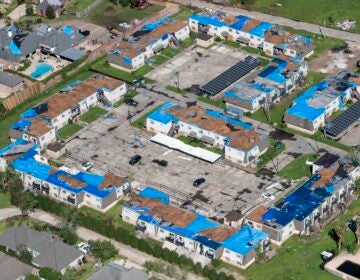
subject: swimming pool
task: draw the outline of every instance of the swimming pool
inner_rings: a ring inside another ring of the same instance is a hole
[[[36,65],[34,73],[33,71],[30,76],[35,79],[39,78],[45,74],[49,72],[53,69],[52,66],[46,63],[41,63],[37,65]]]

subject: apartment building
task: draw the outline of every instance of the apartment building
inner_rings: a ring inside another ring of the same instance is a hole
[[[129,72],[135,71],[147,63],[148,59],[158,53],[163,49],[169,46],[174,47],[179,47],[181,42],[190,36],[189,27],[186,22],[174,20],[165,17],[157,22],[146,24],[143,29],[135,33],[125,41],[120,42],[119,47],[107,54],[107,60],[112,67]]]
[[[66,87],[60,90],[60,92],[50,97],[42,103],[28,110],[21,115],[21,119],[12,125],[9,130],[9,135],[12,140],[22,138],[27,141],[32,142],[39,145],[42,150],[46,145],[56,140],[56,131],[68,124],[70,122],[76,122],[79,116],[98,104],[105,106],[109,106],[120,99],[126,93],[127,89],[126,84],[118,80],[100,75],[96,75],[84,81],[75,81]]]
[[[228,226],[222,225],[203,216],[195,212],[192,212],[172,206],[161,201],[161,199],[149,194],[154,189],[147,187],[122,207],[122,216],[123,220],[136,226],[137,230],[146,236],[156,239],[162,242],[163,246],[200,262],[204,265],[208,264],[212,259],[221,259],[227,262],[243,268],[247,268],[255,261],[256,253],[256,247],[259,245],[261,250],[267,250],[269,243],[267,234],[248,226],[238,230]]]
[[[171,136],[184,136],[198,139],[207,145],[224,149],[224,157],[234,162],[247,165],[255,162],[258,157],[267,150],[270,142],[266,134],[261,134],[253,129],[251,124],[243,122],[240,120],[231,118],[221,112],[212,110],[206,110],[198,106],[182,107],[170,102],[163,105],[147,117],[146,126],[147,130],[156,133],[162,133]]]

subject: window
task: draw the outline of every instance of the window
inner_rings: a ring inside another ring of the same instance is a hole
[[[43,136],[42,135],[41,140],[45,140],[45,137]]]
[[[88,194],[86,194],[86,197],[90,198],[91,196]]]
[[[241,257],[241,256],[237,254],[236,257],[240,259]]]
[[[163,233],[164,233],[164,230],[160,229],[160,232]]]
[[[250,36],[251,39],[254,39],[254,36]]]
[[[236,34],[239,35],[240,34],[239,31],[236,31]]]
[[[233,32],[233,31],[230,27],[229,32]]]
[[[225,250],[225,252],[229,254],[231,252],[229,250]]]
[[[62,193],[66,194],[66,191],[64,190],[63,189]]]
[[[154,121],[152,120],[150,120],[150,124],[154,124]]]
[[[203,134],[203,130],[199,130],[199,133],[202,134]]]
[[[62,117],[65,117],[65,114],[62,114]]]

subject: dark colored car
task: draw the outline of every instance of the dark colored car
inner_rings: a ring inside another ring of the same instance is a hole
[[[130,106],[135,107],[139,104],[139,102],[131,98],[127,98],[129,99],[125,99],[124,102],[126,104]]]
[[[205,178],[199,178],[197,179],[193,182],[193,186],[196,187],[198,187],[206,181]]]
[[[349,49],[345,49],[343,52],[346,54],[352,54],[352,51]]]
[[[140,161],[142,157],[140,155],[136,155],[132,157],[131,156],[129,163],[129,164],[133,166],[134,165]]]

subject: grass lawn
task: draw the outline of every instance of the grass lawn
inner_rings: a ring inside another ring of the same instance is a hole
[[[172,18],[174,18],[180,21],[188,21],[189,16],[193,15],[192,14],[197,12],[201,10],[199,9],[194,7],[194,10],[182,5],[180,5],[179,8],[180,8],[178,12],[170,16]]]
[[[167,61],[169,58],[169,57],[161,55],[157,55],[150,57],[148,60],[151,64],[160,65]]]
[[[290,18],[295,20],[309,22],[317,25],[324,26],[324,22],[327,27],[336,27],[336,23],[349,19],[356,20],[357,22],[356,27],[350,31],[356,32],[360,32],[360,27],[358,23],[360,22],[360,1],[338,0],[317,0],[316,2],[311,0],[300,0],[296,1],[282,0],[258,0],[252,1],[254,4],[245,6],[247,8],[278,16]]]
[[[188,93],[186,90],[179,88],[179,89],[175,86],[170,85],[166,86],[166,89],[175,93],[184,95]]]
[[[4,221],[0,221],[0,233],[4,232],[7,228],[6,222]]]
[[[91,69],[92,69],[97,72],[102,73],[108,76],[125,81],[131,83],[135,80],[142,78],[143,76],[152,70],[153,70],[153,67],[146,65],[143,66],[139,69],[132,73],[129,73],[112,67],[107,63],[106,58],[107,57],[103,57],[91,65]]]
[[[10,193],[6,193],[0,192],[0,209],[11,207],[10,200]]]
[[[274,139],[270,138],[270,145],[267,151],[259,157],[259,160],[257,165],[257,169],[260,169],[264,167],[270,160],[274,159],[285,150],[285,144],[281,142],[278,142]]]
[[[131,125],[134,127],[139,128],[143,128],[146,122],[147,116],[151,114],[152,112],[156,111],[159,107],[163,105],[164,104],[159,104],[161,105],[157,106],[148,113],[132,122]]]
[[[220,99],[213,99],[203,96],[199,96],[197,99],[198,101],[206,103],[220,108],[225,108],[225,104],[222,98]]]
[[[95,73],[88,71],[87,66],[85,66],[80,69],[73,75],[69,78],[63,79],[61,82],[45,91],[27,100],[6,113],[5,115],[0,116],[0,147],[7,145],[10,142],[8,136],[8,130],[11,124],[15,122],[19,119],[21,113],[22,113],[29,108],[39,103],[48,97],[59,91],[59,90],[75,80],[84,80],[88,78]]]
[[[123,104],[125,99],[129,99],[134,97],[138,94],[139,94],[138,92],[134,90],[131,90],[127,92],[120,100],[113,104],[113,107],[117,108],[118,107]]]
[[[303,154],[296,158],[287,165],[282,169],[280,170],[278,175],[288,180],[294,180],[299,179],[303,177],[307,177],[311,175],[311,166],[306,164],[306,161],[315,161],[319,155],[315,154]]]
[[[161,51],[161,54],[170,58],[174,57],[175,56],[179,53],[180,53],[180,50],[178,49],[176,49],[169,47],[166,48]]]
[[[207,146],[202,142],[198,139],[188,137],[184,136],[180,136],[176,138],[186,144],[190,145],[190,146],[202,148],[215,153],[222,155],[224,150],[216,147],[209,147]]]
[[[79,12],[83,10],[89,6],[89,5],[95,1],[92,0],[72,0],[74,1],[70,1],[66,6],[66,10],[74,13],[77,12]]]
[[[101,116],[103,116],[108,113],[107,112],[106,110],[101,108],[97,106],[96,106],[92,108],[87,112],[85,113],[80,116],[80,120],[85,122],[87,123],[91,123],[98,119]]]
[[[106,27],[110,26],[114,26],[122,22],[130,22],[134,20],[134,19],[138,19],[142,20],[162,10],[165,7],[154,5],[152,5],[145,9],[141,10],[133,9],[129,7],[131,6],[125,7],[120,6],[122,5],[116,5],[112,4],[109,0],[105,0],[96,7],[96,8],[91,11],[87,17],[92,22],[99,25]]]
[[[224,44],[229,46],[232,47],[236,48],[240,48],[240,43],[226,40],[225,39]]]
[[[322,262],[320,255],[322,251],[326,250],[330,251],[335,250],[337,246],[334,240],[330,237],[329,233],[335,224],[339,224],[345,227],[346,222],[360,212],[360,200],[356,200],[350,207],[348,207],[343,215],[323,228],[320,233],[317,233],[309,237],[303,237],[293,236],[282,245],[278,250],[278,255],[266,264],[255,264],[245,271],[241,271],[241,274],[245,276],[247,279],[256,280],[260,280],[265,279],[269,280],[288,279],[306,280],[310,279],[325,280],[340,279],[321,269],[320,266]],[[345,239],[346,243],[356,242],[354,236],[346,227]]]
[[[70,137],[76,133],[84,127],[82,126],[74,123],[70,123],[72,124],[69,124],[57,131],[57,135],[63,140],[64,140]]]
[[[196,37],[196,35],[192,33],[190,33],[190,37],[180,42],[181,47],[183,48],[187,48],[194,44]]]

